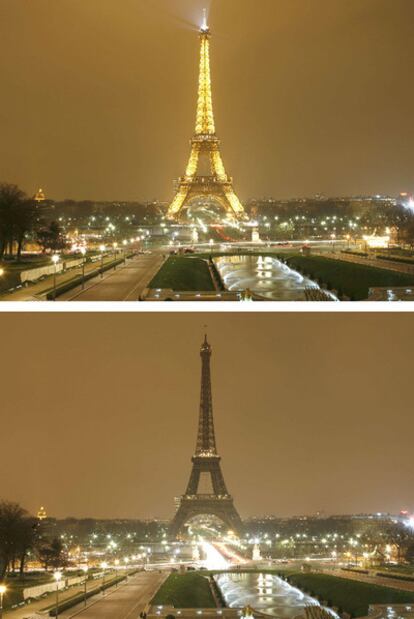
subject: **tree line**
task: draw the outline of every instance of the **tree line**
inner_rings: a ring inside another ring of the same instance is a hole
[[[8,501],[0,501],[0,582],[4,580],[8,574],[19,572],[23,577],[27,561],[29,556],[38,560],[46,570],[64,567],[67,563],[66,552],[60,539],[56,537],[49,539],[44,532],[41,521],[31,515],[17,503]]]
[[[42,247],[43,251],[56,251],[66,248],[66,240],[62,229],[56,221],[46,222],[40,211],[39,206],[33,198],[29,198],[17,185],[6,183],[0,183],[0,260],[6,257],[11,258],[15,256],[20,260],[25,241],[29,239],[35,241]]]

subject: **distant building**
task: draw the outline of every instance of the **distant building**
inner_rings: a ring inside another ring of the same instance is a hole
[[[46,200],[45,195],[42,188],[39,188],[36,193],[34,197],[34,200],[38,203],[44,202]]]
[[[37,514],[37,518],[41,521],[47,518],[47,514],[45,508],[42,506],[41,506]]]

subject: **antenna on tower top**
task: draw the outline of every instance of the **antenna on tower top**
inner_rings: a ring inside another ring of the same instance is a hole
[[[203,10],[203,20],[202,24],[201,29],[203,32],[207,32],[209,30],[207,16],[207,10],[205,7]]]

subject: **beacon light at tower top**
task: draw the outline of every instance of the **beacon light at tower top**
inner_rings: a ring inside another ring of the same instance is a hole
[[[201,27],[201,31],[204,32],[208,32],[209,30],[207,16],[207,10],[205,7],[203,10],[203,18]]]

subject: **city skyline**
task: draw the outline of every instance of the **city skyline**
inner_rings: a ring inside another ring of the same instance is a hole
[[[391,194],[412,190],[413,154],[410,146],[414,137],[410,105],[414,85],[405,77],[411,74],[410,31],[414,10],[411,0],[398,0],[391,4],[385,0],[308,1],[262,0],[259,13],[252,0],[230,0],[226,3],[209,2],[213,37],[212,64],[216,119],[230,173],[236,178],[242,201],[254,196],[273,195],[279,197],[324,193],[328,195]],[[19,0],[13,3],[0,2],[2,17],[0,32],[6,46],[0,63],[7,97],[3,103],[4,132],[0,160],[5,180],[21,185],[30,195],[41,185],[54,199],[139,200],[172,200],[174,179],[182,173],[182,163],[187,157],[187,140],[192,128],[198,66],[198,31],[205,0],[125,2],[121,11],[110,2],[62,0],[58,7],[45,0],[29,3]],[[21,35],[18,49],[11,43],[17,28]]]
[[[136,518],[173,518],[175,497],[181,494],[186,483],[197,430],[200,381],[199,349],[206,322],[213,349],[212,366],[213,402],[219,452],[223,459],[223,472],[243,518],[267,513],[284,516],[323,511],[327,513],[399,512],[403,508],[413,511],[410,445],[413,422],[408,414],[410,402],[410,315],[358,314],[151,315],[109,314],[66,315],[63,330],[59,314],[26,315],[25,331],[17,332],[22,316],[9,314],[1,367],[3,410],[14,411],[4,419],[4,461],[10,463],[2,483],[2,498],[18,501],[35,514],[42,504],[50,515],[58,517]]]

